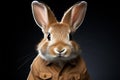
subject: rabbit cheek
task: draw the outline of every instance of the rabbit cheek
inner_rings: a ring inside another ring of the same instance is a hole
[[[69,57],[71,54],[71,48],[68,46],[65,47],[66,51],[64,54],[64,57]]]
[[[72,41],[71,40],[72,48],[72,52],[78,54],[80,50],[80,49],[76,42]]]
[[[43,44],[40,50],[41,50],[41,51],[44,56],[47,52],[47,50],[48,42],[47,42]]]
[[[48,53],[53,57],[57,57],[56,53],[54,52],[54,48],[56,47],[52,46],[48,49]]]

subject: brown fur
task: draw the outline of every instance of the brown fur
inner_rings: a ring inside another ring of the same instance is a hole
[[[40,42],[37,47],[38,53],[39,53],[38,55],[33,61],[29,75],[27,79],[28,80],[90,80],[89,74],[88,74],[86,66],[84,61],[80,56],[80,50],[81,50],[78,44],[74,41],[70,39],[70,34],[76,31],[81,24],[84,18],[86,10],[87,4],[85,1],[83,1],[74,5],[65,12],[63,17],[62,18],[61,22],[58,22],[55,17],[53,13],[48,6],[42,3],[40,3],[37,1],[33,1],[32,4],[32,8],[33,16],[35,20],[38,25],[42,30],[44,34],[44,38]]]
[[[51,56],[57,56],[57,55],[54,50],[56,47],[59,51],[62,50],[63,48],[67,49],[67,50],[64,55],[68,55],[69,56],[68,59],[70,56],[70,60],[73,54],[74,55],[77,57],[79,53],[79,47],[76,42],[72,41],[69,40],[69,36],[68,36],[71,31],[70,30],[69,25],[68,25],[64,23],[57,23],[50,25],[50,26],[49,30],[50,29],[49,33],[53,36],[50,37],[54,38],[50,41],[47,40],[47,36],[45,37],[44,38],[38,45],[38,46],[37,50],[41,50],[41,54],[46,55],[44,54],[49,54]]]

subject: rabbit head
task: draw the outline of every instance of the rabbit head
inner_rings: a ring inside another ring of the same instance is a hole
[[[44,38],[40,42],[37,47],[39,54],[42,58],[46,60],[51,61],[64,60],[62,61],[70,60],[77,57],[79,54],[80,49],[77,43],[71,39],[71,34],[75,32],[81,24],[83,22],[85,15],[87,7],[87,2],[83,1],[77,3],[67,10],[64,14],[61,21],[59,23],[56,19],[56,18],[51,10],[46,4],[38,2],[39,1],[33,1],[32,4],[32,13],[35,21],[37,25],[41,28],[44,35]]]

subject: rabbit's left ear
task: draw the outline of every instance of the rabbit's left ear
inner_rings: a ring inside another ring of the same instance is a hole
[[[81,1],[81,2],[74,5],[69,9],[66,11],[61,21],[62,23],[66,23],[70,25],[71,29],[72,32],[73,30],[73,32],[77,30],[75,29],[79,29],[78,28],[82,23],[84,19],[86,12],[87,6],[87,2],[83,1]]]

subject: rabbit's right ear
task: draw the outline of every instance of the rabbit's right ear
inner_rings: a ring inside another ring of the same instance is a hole
[[[40,3],[37,1],[33,1],[31,5],[32,7],[32,13],[35,21],[40,28],[43,28],[41,29],[47,31],[48,30],[48,26],[53,23],[56,23],[57,21],[53,13],[48,6],[42,3]]]

